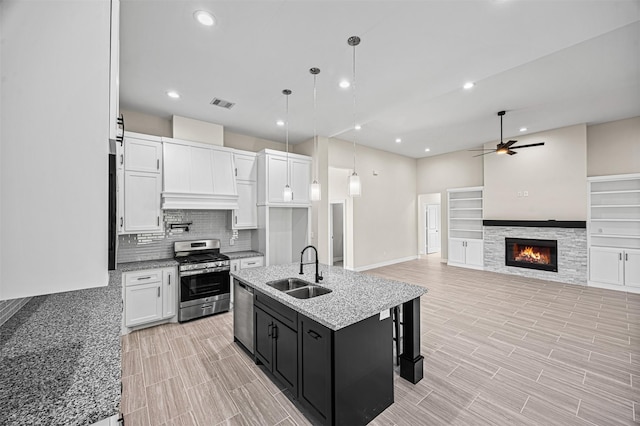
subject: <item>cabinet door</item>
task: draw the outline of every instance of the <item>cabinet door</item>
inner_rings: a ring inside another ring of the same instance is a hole
[[[309,188],[311,181],[311,162],[294,159],[290,159],[290,183],[293,193],[293,203],[310,203]]]
[[[161,168],[162,150],[162,143],[129,137],[125,137],[125,170],[129,171],[133,171],[153,173],[160,173]]]
[[[190,147],[182,145],[165,142],[163,143],[164,163],[164,191],[169,192],[182,193],[189,192],[190,188],[191,154]]]
[[[240,259],[230,260],[230,268],[231,272],[238,272],[240,269]]]
[[[235,175],[237,180],[256,181],[257,170],[256,163],[256,158],[255,156],[239,154],[234,154],[235,168]]]
[[[287,181],[287,158],[271,156],[267,156],[267,168],[268,172],[267,181],[267,201],[270,203],[284,203],[283,195],[283,191]]]
[[[125,287],[125,325],[129,327],[156,321],[162,319],[162,308],[161,283],[151,283]]]
[[[216,195],[237,195],[236,183],[234,175],[234,167],[233,156],[231,152],[212,150],[213,183]]]
[[[331,330],[305,317],[300,317],[299,327],[300,355],[299,361],[300,365],[299,396],[302,401],[308,403],[325,420],[330,419],[331,409],[331,383],[332,375],[331,352]]]
[[[125,233],[124,222],[125,207],[124,206],[124,193],[125,195],[124,186],[124,168],[117,170],[116,174],[117,208],[117,225],[118,234],[122,234]]]
[[[244,258],[240,260],[241,269],[247,269],[264,266],[264,257],[260,256],[256,257],[246,258]]]
[[[264,364],[267,369],[272,370],[272,357],[273,343],[272,332],[274,324],[272,317],[257,307],[254,309],[255,325],[255,348],[254,348],[256,357]]]
[[[186,191],[190,193],[207,194],[214,194],[214,167],[212,155],[212,151],[209,149],[197,147],[189,147],[191,160],[191,168],[188,170],[182,170],[182,173],[190,175],[190,188]]]
[[[177,307],[177,296],[176,273],[175,268],[167,268],[162,270],[163,296],[163,318],[169,318],[175,316]]]
[[[469,265],[481,267],[483,266],[483,240],[475,240],[471,239],[469,240],[465,240],[466,247],[465,248],[465,264]]]
[[[622,250],[612,248],[598,247],[593,247],[590,249],[589,272],[591,281],[608,284],[623,285],[624,264],[622,258],[623,255]]]
[[[256,182],[244,181],[237,182],[238,201],[239,209],[234,211],[232,229],[253,229],[257,228],[257,186]]]
[[[297,333],[276,319],[273,319],[274,325],[272,332],[274,338],[273,357],[273,373],[285,383],[288,388],[292,390],[293,394],[297,397],[297,370],[298,366],[297,347]]]
[[[160,215],[161,176],[157,174],[125,171],[124,232],[152,232],[161,230]]]
[[[633,250],[629,249],[625,250],[624,257],[624,267],[625,285],[629,286],[640,287],[640,250]]]
[[[448,257],[448,262],[452,263],[465,264],[465,251],[464,240],[449,238]]]

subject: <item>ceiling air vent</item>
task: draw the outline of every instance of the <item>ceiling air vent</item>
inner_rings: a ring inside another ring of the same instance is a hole
[[[236,104],[222,99],[216,98],[215,98],[209,103],[212,105],[220,107],[227,109],[230,109]]]

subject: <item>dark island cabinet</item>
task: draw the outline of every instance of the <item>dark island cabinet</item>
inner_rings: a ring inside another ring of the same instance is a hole
[[[298,347],[297,316],[296,312],[274,300],[256,292],[255,301],[255,334],[254,349],[256,358],[293,393],[297,397],[298,381]]]
[[[355,426],[367,424],[393,403],[393,384],[392,325],[390,317],[380,320],[379,314],[337,331],[333,331],[302,315],[298,315],[298,345],[299,359],[298,363],[299,391],[298,401],[316,418],[314,424]]]

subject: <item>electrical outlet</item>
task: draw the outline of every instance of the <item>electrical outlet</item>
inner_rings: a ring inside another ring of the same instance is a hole
[[[524,191],[523,194],[524,197],[528,197],[529,193],[528,195],[528,191]]]
[[[522,197],[522,191],[518,191],[517,193],[517,197]]]
[[[230,240],[230,244],[229,242],[230,246],[236,245],[235,244],[235,240],[236,239],[232,238]]]

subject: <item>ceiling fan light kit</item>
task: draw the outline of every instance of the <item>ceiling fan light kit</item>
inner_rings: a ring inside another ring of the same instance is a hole
[[[468,151],[489,151],[473,156],[476,157],[483,156],[492,153],[514,155],[518,152],[513,150],[517,149],[537,146],[541,146],[545,144],[544,142],[516,146],[512,146],[518,141],[516,140],[509,140],[506,144],[503,140],[503,117],[506,113],[506,111],[500,111],[496,114],[500,117],[500,143],[497,144],[496,149],[473,149]]]

